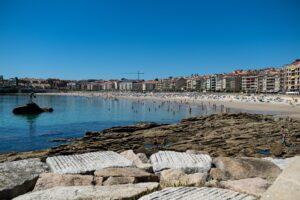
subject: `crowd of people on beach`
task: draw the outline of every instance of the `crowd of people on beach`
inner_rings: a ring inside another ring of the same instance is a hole
[[[300,106],[300,102],[299,102],[297,97],[293,97],[280,95],[264,94],[235,94],[213,93],[208,93],[188,92],[166,93],[167,92],[161,93],[156,92],[154,93],[150,92],[148,93],[126,92],[82,92],[78,92],[60,93],[55,93],[55,95],[81,96],[88,97],[93,97],[116,98],[130,98],[149,99],[164,100],[181,102],[190,102],[194,103],[201,102],[229,102],[252,103],[258,103],[279,104],[295,106]]]

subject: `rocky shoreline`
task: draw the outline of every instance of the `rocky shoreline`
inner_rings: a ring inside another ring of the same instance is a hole
[[[39,158],[0,163],[0,199],[7,200],[13,199],[18,200],[46,200],[50,199],[61,200],[107,200],[127,200],[131,199],[150,200],[160,199],[165,200],[181,199],[185,200],[196,199],[213,199],[252,200],[285,199],[296,200],[299,196],[299,171],[300,157],[296,156],[289,159],[276,159],[270,158],[266,159],[249,157],[212,157],[208,154],[193,150],[189,150],[185,152],[167,151],[160,151],[148,157],[142,153],[136,153],[132,150],[127,150],[120,153],[109,151],[100,151],[89,153],[47,157],[44,163]],[[283,189],[284,184],[290,186]]]
[[[274,156],[285,157],[291,157],[300,153],[300,124],[298,120],[289,118],[281,118],[265,115],[240,113],[238,114],[221,114],[183,119],[180,123],[167,125],[168,124],[142,123],[129,126],[115,127],[96,132],[87,132],[85,136],[63,145],[49,149],[37,151],[0,154],[0,162],[17,160],[31,158],[40,158],[44,159],[49,156],[64,155],[97,151],[105,151],[109,150],[119,152],[131,149],[138,153],[144,153],[148,156],[161,150],[181,151],[182,152],[189,149],[206,152],[213,156],[239,156],[262,157]],[[281,145],[281,141],[280,130],[283,125],[287,135],[286,140],[288,145]]]
[[[85,136],[63,145],[45,150],[29,152],[10,153],[0,155],[0,199],[33,200],[54,199],[58,200],[73,199],[91,199],[95,200],[114,199],[129,199],[152,200],[156,199],[169,200],[176,198],[183,199],[241,199],[246,200],[264,199],[296,199],[299,195],[299,171],[300,161],[299,152],[300,124],[298,120],[263,115],[239,113],[240,114],[221,114],[185,119],[176,124],[166,124],[144,123],[128,126],[110,128],[99,132],[87,132]],[[287,136],[285,145],[281,145],[280,129],[283,125]]]

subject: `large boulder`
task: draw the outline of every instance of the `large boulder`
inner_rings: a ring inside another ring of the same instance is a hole
[[[185,153],[170,151],[159,151],[159,152],[152,155],[151,155],[150,159],[153,166],[154,173],[155,172],[159,172],[166,169],[181,169],[186,173],[201,173],[209,171],[211,167],[211,164],[212,160],[210,156],[206,154],[193,154]]]
[[[68,174],[66,174],[46,173],[44,173],[40,175],[38,180],[35,186],[34,190],[43,190],[58,186],[84,186],[93,185],[93,176],[89,175]]]
[[[147,156],[146,158],[145,154],[140,154],[138,155],[133,152],[133,150],[127,150],[120,153],[120,155],[121,155],[128,159],[132,161],[136,167],[143,169],[147,171],[152,171],[152,166],[151,164],[147,162]]]
[[[25,193],[33,189],[40,174],[47,171],[47,166],[38,159],[28,159],[24,160],[9,162],[0,163],[0,199],[3,200],[7,199],[11,199],[17,196]]]
[[[220,184],[220,186],[225,188],[230,189],[235,191],[250,194],[259,197],[266,191],[269,185],[267,181],[261,178],[257,177],[256,178],[252,178],[236,180],[221,181]]]
[[[51,172],[62,174],[69,173],[81,173],[83,174],[92,172],[96,170],[105,168],[110,167],[129,167],[133,166],[133,162],[124,157],[119,154],[112,151],[102,151],[98,152],[95,152],[80,154],[49,157],[46,159],[46,163],[49,165]]]
[[[300,156],[296,156],[283,171],[276,180],[263,195],[261,199],[262,200],[275,200],[273,199],[280,200],[298,200],[300,196]]]
[[[45,190],[28,193],[18,197],[14,199],[16,200],[75,200],[83,199],[94,200],[121,200],[136,199],[144,194],[149,193],[158,189],[159,185],[158,183],[141,183],[137,184],[130,184],[107,186],[78,186],[60,187],[56,187]]]
[[[218,157],[213,160],[213,163],[216,167],[218,169],[222,172],[221,176],[223,180],[234,180],[250,178],[259,177],[266,179],[270,181],[274,181],[281,172],[280,168],[273,163],[263,159],[255,158],[245,158],[247,157],[239,158],[222,157]]]
[[[240,193],[230,190],[226,189],[214,188],[200,187],[202,188],[192,187],[169,187],[159,191],[157,191],[142,197],[138,200],[171,200],[175,199],[186,200],[219,200],[227,199],[234,200],[254,200],[257,198],[256,197],[246,194]]]
[[[158,182],[158,177],[141,169],[137,168],[107,168],[95,171],[95,177],[102,177],[104,180],[109,179],[103,183],[105,184],[103,185],[116,184],[119,182],[121,184],[129,183],[148,182]]]
[[[205,182],[206,182],[207,174],[205,173],[199,173],[189,174],[185,174],[183,170],[177,169],[169,169],[161,172],[160,181],[160,183],[161,187],[188,186],[198,186],[196,187],[204,186]]]

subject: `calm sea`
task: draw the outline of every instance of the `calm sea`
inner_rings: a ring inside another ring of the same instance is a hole
[[[63,138],[71,138],[80,137],[84,135],[86,131],[97,131],[114,126],[135,124],[142,121],[146,122],[169,123],[177,122],[183,118],[199,115],[205,115],[219,112],[225,108],[210,105],[196,106],[191,106],[191,113],[189,105],[184,104],[180,105],[176,103],[165,103],[147,100],[142,102],[135,100],[130,100],[122,99],[118,100],[95,97],[90,98],[86,97],[62,96],[37,96],[35,102],[42,107],[53,107],[54,113],[44,113],[34,116],[16,116],[11,112],[14,107],[23,105],[27,103],[29,99],[27,95],[14,95],[6,96],[0,96],[0,152],[25,151],[43,149],[56,146],[63,142],[53,142],[52,139]],[[231,110],[231,112],[237,112],[238,110]]]

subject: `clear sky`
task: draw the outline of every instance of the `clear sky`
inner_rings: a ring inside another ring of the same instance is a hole
[[[38,77],[42,78],[53,77],[68,79],[81,79],[92,78],[103,79],[127,77],[132,79],[137,76],[125,74],[135,72],[139,70],[145,73],[142,78],[149,79],[159,77],[186,75],[194,73],[202,74],[228,72],[240,68],[246,69],[270,66],[278,66],[291,62],[295,59],[300,57],[300,0],[209,0],[205,1],[197,0],[74,0],[0,0],[0,73],[6,77]]]

